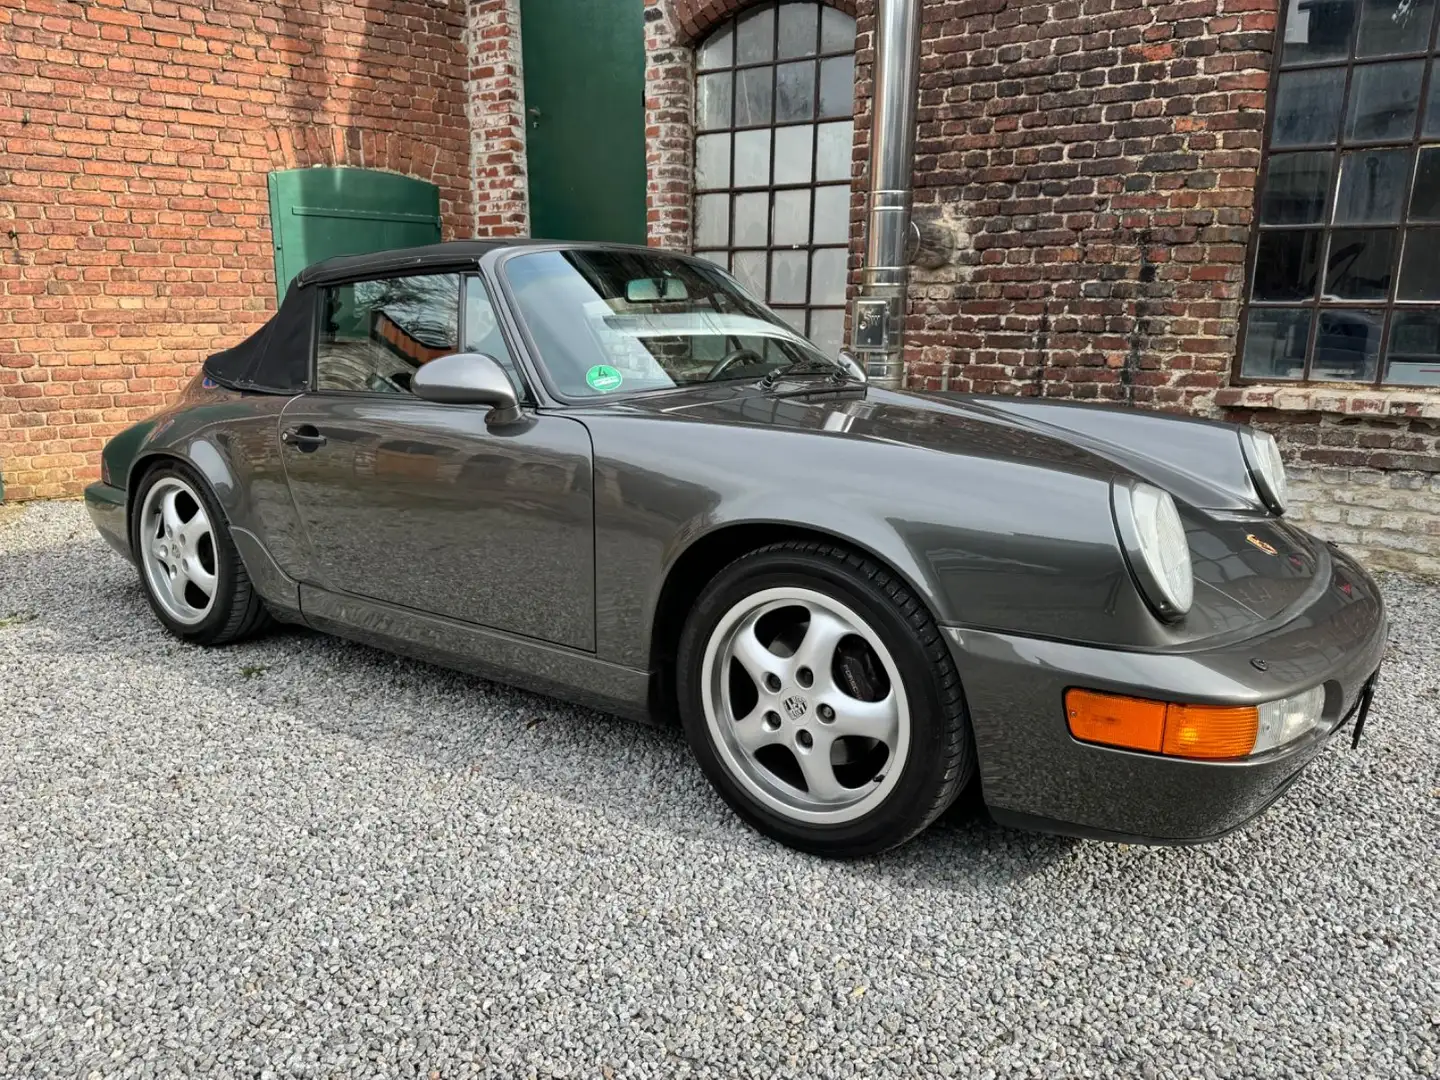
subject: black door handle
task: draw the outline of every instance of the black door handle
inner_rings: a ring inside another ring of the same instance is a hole
[[[327,440],[313,425],[305,424],[294,428],[286,429],[281,436],[282,443],[295,447],[302,452],[313,452],[326,444]]]

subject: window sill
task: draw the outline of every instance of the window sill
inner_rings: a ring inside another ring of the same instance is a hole
[[[1310,412],[1359,417],[1440,420],[1440,388],[1368,389],[1306,385],[1269,384],[1232,387],[1219,390],[1214,401],[1223,408],[1262,409],[1289,412]]]

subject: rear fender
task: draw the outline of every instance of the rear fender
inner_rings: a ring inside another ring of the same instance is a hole
[[[132,505],[145,472],[166,460],[178,460],[192,467],[209,486],[220,505],[237,550],[252,581],[265,600],[286,613],[299,611],[299,583],[286,572],[265,541],[272,531],[264,523],[277,507],[282,513],[289,509],[289,496],[279,471],[278,449],[274,435],[278,414],[287,398],[221,393],[213,403],[189,408],[148,421],[152,429],[142,436],[126,477],[127,505]]]

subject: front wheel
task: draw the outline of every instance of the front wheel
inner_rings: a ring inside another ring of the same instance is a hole
[[[727,566],[704,590],[684,629],[677,661],[681,713],[689,743],[711,782],[737,812],[760,831],[796,848],[823,855],[856,857],[899,845],[921,831],[951,804],[973,774],[973,746],[958,676],[936,624],[906,586],[874,562],[842,548],[813,542],[789,542],[758,550]]]
[[[148,600],[159,621],[176,637],[202,645],[223,645],[248,637],[268,624],[268,615],[232,542],[222,511],[207,485],[191,468],[179,462],[167,462],[152,469],[143,479],[138,490],[131,522],[131,542]]]

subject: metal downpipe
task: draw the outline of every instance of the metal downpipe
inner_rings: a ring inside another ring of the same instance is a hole
[[[876,12],[876,39],[870,146],[871,152],[865,257],[860,286],[852,311],[852,345],[876,386],[899,388],[904,380],[902,353],[909,240],[911,228],[912,176],[918,97],[921,14],[920,0],[878,0]]]

